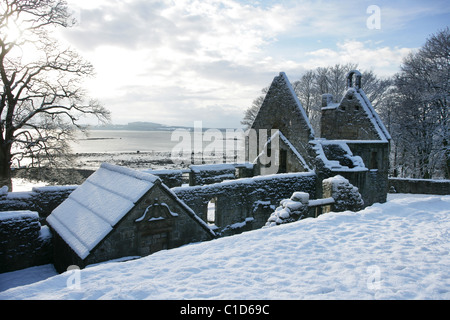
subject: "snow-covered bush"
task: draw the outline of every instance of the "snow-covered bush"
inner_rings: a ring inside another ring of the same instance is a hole
[[[324,197],[332,197],[335,201],[333,207],[333,211],[338,212],[349,210],[354,212],[361,210],[364,206],[364,202],[360,193],[357,187],[353,186],[348,180],[338,174],[337,176],[326,179],[322,181],[323,187],[323,191]]]
[[[276,208],[269,218],[265,226],[269,227],[281,224],[293,222],[298,220],[302,218],[306,215],[308,207],[309,198],[309,194],[304,192],[294,192],[290,199],[285,199],[280,202],[280,206]]]

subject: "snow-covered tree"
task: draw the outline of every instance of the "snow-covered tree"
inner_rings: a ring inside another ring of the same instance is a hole
[[[340,102],[345,92],[346,86],[346,74],[352,70],[358,69],[358,64],[349,63],[347,64],[337,64],[333,66],[321,67],[311,70],[306,71],[299,80],[293,82],[292,86],[307,114],[316,134],[320,134],[320,122],[321,112],[322,94],[328,93],[333,95],[333,102]],[[375,75],[373,71],[362,71],[362,87],[376,109],[379,105],[392,82],[390,79],[383,79]],[[261,106],[268,88],[262,90],[263,95],[258,97],[253,101],[252,106],[247,109],[244,114],[244,119],[240,122],[248,128],[251,126]]]
[[[395,110],[391,115],[391,131],[395,145],[396,159],[394,166],[396,173],[402,176],[418,178],[450,177],[449,120],[449,109],[448,102],[450,98],[450,29],[448,28],[433,35],[426,41],[425,45],[416,52],[412,53],[404,59],[401,70],[395,77],[395,89],[392,93],[390,103]]]

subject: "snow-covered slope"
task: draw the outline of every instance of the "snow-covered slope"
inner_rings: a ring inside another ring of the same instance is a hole
[[[316,219],[307,219],[294,223],[248,232],[243,234],[156,253],[148,257],[126,262],[111,262],[87,268],[78,273],[71,271],[33,284],[11,288],[0,293],[0,299],[450,299],[450,196],[395,195],[386,204],[376,204],[357,213],[349,212],[325,214]],[[0,282],[12,279],[14,273],[0,275]]]

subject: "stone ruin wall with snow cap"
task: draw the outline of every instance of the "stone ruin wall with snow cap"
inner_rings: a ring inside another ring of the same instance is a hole
[[[347,73],[347,90],[340,103],[333,103],[331,94],[327,94],[323,95],[322,100],[321,137],[330,140],[354,140],[379,141],[388,143],[391,138],[389,133],[367,97],[361,85],[361,74],[356,69]],[[355,85],[353,85],[353,78],[354,74],[356,78]]]
[[[321,130],[321,137],[332,140],[334,139],[349,140],[380,140],[381,138],[373,126],[370,118],[361,103],[359,95],[355,89],[351,88],[346,93],[340,104],[333,103],[323,108],[322,107]],[[347,124],[345,125],[336,125],[338,124]]]
[[[37,265],[46,264],[51,261],[51,235],[48,227],[42,226],[39,222],[39,216],[37,212],[27,211],[6,211],[0,213],[0,273],[26,268]]]
[[[331,211],[335,212],[339,212],[348,210],[356,212],[363,209],[364,205],[364,202],[360,193],[357,187],[354,186],[349,182],[350,181],[339,175],[324,180],[322,181],[323,187],[323,198],[333,198],[334,202],[331,206]]]
[[[323,172],[317,171],[321,179],[326,178],[327,174],[326,170],[332,171],[328,176],[339,174],[345,177],[354,185],[358,187],[367,206],[377,202],[385,203],[388,190],[389,156],[389,147],[391,136],[381,120],[361,87],[361,75],[356,69],[347,73],[347,90],[342,100],[338,103],[333,102],[331,95],[327,94],[323,95],[322,106],[321,131],[321,139],[316,142],[316,147],[321,143],[327,158],[339,164],[334,168],[325,168]],[[349,155],[356,155],[360,160],[360,164],[351,163]],[[339,147],[344,146],[347,152],[339,154]]]
[[[39,213],[40,222],[46,225],[45,218],[71,194],[78,186],[55,186],[33,187],[31,191],[19,192],[0,192],[0,211],[12,211],[31,210]]]
[[[207,220],[208,203],[213,199],[215,200],[215,226],[219,228],[218,234],[223,230],[228,230],[232,233],[231,227],[240,223],[240,228],[246,231],[261,228],[266,222],[268,217],[281,200],[292,195],[293,192],[300,191],[309,193],[311,197],[316,197],[316,182],[317,176],[313,173],[292,173],[288,174],[282,174],[239,179],[215,184],[201,186],[173,188],[172,191],[198,215],[206,222]]]

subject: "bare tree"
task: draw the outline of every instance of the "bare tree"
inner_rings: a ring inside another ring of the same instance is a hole
[[[110,114],[98,101],[88,99],[80,84],[83,78],[94,75],[93,66],[69,48],[63,48],[50,34],[55,27],[68,27],[73,24],[65,1],[57,0],[1,0],[0,9],[0,77],[1,81],[0,102],[0,186],[5,185],[11,186],[11,167],[14,161],[20,165],[26,162],[30,166],[54,165],[67,158],[69,151],[69,142],[73,137],[76,129],[85,130],[80,121],[85,115],[93,115],[102,122],[109,120]]]
[[[333,95],[333,99],[336,103],[341,101],[344,95],[347,83],[346,80],[346,74],[350,71],[358,68],[357,64],[349,63],[344,65],[338,64],[331,66],[318,68],[306,71],[299,80],[293,82],[292,86],[307,114],[316,134],[320,135],[320,124],[321,112],[322,94],[329,93]],[[362,71],[362,85],[366,94],[371,101],[375,108],[381,108],[389,88],[392,84],[392,80],[379,78],[371,71]],[[254,99],[251,107],[246,110],[242,124],[250,128],[254,120],[264,99],[264,95]],[[262,90],[265,95],[268,88]]]
[[[302,104],[308,116],[310,116],[313,109],[317,103],[316,95],[315,77],[316,79],[315,73],[311,70],[309,70],[298,80],[293,83],[293,88],[296,93]]]
[[[258,96],[257,98],[253,100],[251,107],[245,110],[243,119],[241,122],[245,129],[249,129],[251,128],[256,117],[264,101],[266,95],[270,87],[266,87],[261,90],[262,95]]]

